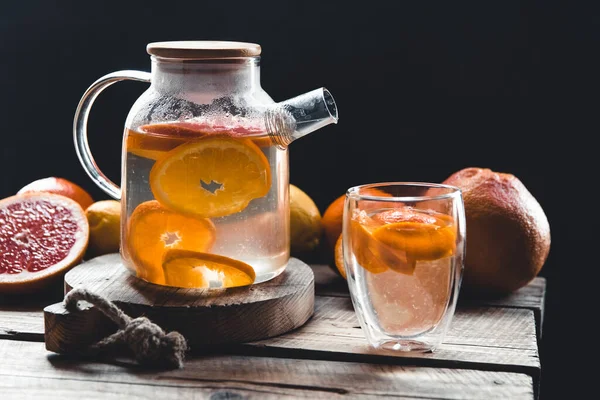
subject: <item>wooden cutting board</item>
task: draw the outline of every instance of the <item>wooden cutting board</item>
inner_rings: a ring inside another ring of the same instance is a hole
[[[151,284],[134,277],[122,264],[119,254],[109,254],[89,260],[71,269],[64,277],[65,293],[75,288],[83,287],[112,301],[127,314],[132,317],[146,316],[166,331],[177,331],[185,337],[192,352],[204,350],[208,347],[221,344],[249,342],[268,338],[285,333],[301,326],[314,314],[314,276],[311,268],[299,259],[291,258],[285,271],[279,276],[269,281],[248,287],[224,289],[209,291],[197,289],[181,289]],[[45,333],[44,337],[47,350],[59,353],[69,353],[78,351],[117,331],[117,326],[101,312],[90,305],[81,310],[72,313],[66,310],[62,302],[47,306],[44,310]]]

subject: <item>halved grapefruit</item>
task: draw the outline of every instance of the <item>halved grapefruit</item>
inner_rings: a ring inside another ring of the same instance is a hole
[[[59,177],[46,177],[31,182],[20,189],[16,194],[33,193],[45,192],[62,195],[70,198],[78,202],[85,211],[94,201],[90,193],[72,181]]]
[[[28,193],[16,195],[0,200],[0,293],[23,293],[43,289],[62,277],[65,272],[81,260],[88,245],[89,225],[83,209],[79,203],[62,195],[47,193]]]

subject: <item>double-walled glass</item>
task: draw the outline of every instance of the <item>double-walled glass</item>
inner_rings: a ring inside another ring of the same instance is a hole
[[[353,187],[347,191],[344,211],[343,234],[343,247],[344,261],[352,301],[361,326],[370,344],[375,347],[407,351],[432,351],[442,343],[454,314],[462,277],[466,235],[464,207],[460,189],[446,185],[427,183],[401,183],[372,184]]]

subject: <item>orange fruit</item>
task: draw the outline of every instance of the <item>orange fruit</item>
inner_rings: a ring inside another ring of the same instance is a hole
[[[341,195],[332,202],[326,209],[322,216],[322,220],[321,221],[324,233],[325,244],[330,252],[333,253],[336,243],[342,232],[343,218],[343,212],[346,195]]]
[[[334,253],[335,254],[334,261],[337,270],[341,276],[345,279],[347,279],[344,263],[343,252],[343,235],[340,234],[336,243]]]
[[[269,162],[258,146],[246,139],[219,136],[207,136],[196,141],[182,145],[172,150],[153,165],[150,174],[150,187],[156,199],[165,206],[177,212],[200,217],[219,217],[233,214],[244,210],[251,200],[265,196],[270,189],[271,179]]]
[[[20,194],[0,200],[0,293],[26,293],[45,288],[60,280],[66,271],[78,263],[82,258],[88,245],[89,227],[83,208],[74,200],[64,196],[50,193],[41,192]]]
[[[159,202],[153,200],[142,203],[135,208],[128,221],[128,242],[125,250],[128,252],[136,268],[137,276],[147,281],[158,284],[166,284],[162,264],[164,256],[168,250],[178,249],[200,251],[208,251],[215,241],[215,227],[209,219],[192,217],[176,213],[162,206]]]
[[[241,261],[219,255],[201,252],[181,250],[169,250],[166,254],[162,265],[164,272],[166,285],[185,288],[227,288],[251,285],[255,279],[255,271],[251,266]]]
[[[505,294],[516,290],[526,285],[539,274],[549,254],[551,241],[549,222],[541,205],[518,178],[512,174],[496,172],[486,168],[466,168],[455,172],[442,183],[459,187],[462,191],[466,218],[466,254],[462,288],[467,291],[483,294]]]
[[[346,195],[344,194],[335,199],[326,209],[322,216],[322,224],[324,232],[326,245],[330,251],[333,251],[337,240],[342,231],[343,219],[343,212]],[[387,197],[391,197],[391,195],[377,188],[366,188],[362,190],[366,194],[370,194],[374,196]],[[376,206],[380,205],[389,207],[393,204],[389,202],[385,202],[383,203],[371,203]]]
[[[46,177],[34,181],[26,185],[19,190],[16,194],[33,193],[44,192],[57,194],[65,196],[77,201],[84,210],[94,202],[92,196],[80,186],[66,179],[57,177]]]
[[[321,248],[324,254],[324,258],[329,262],[334,271],[338,272],[338,268],[333,268],[335,264],[334,254],[337,241],[342,232],[343,218],[343,212],[346,195],[344,194],[335,199],[325,210],[321,219],[321,224],[324,238]],[[390,197],[391,195],[377,188],[365,188],[364,191],[375,196]],[[372,205],[375,206],[381,205],[390,207],[393,204],[388,202],[382,203],[373,202]]]

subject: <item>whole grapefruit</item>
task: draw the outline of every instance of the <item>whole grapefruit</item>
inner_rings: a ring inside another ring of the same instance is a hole
[[[487,168],[470,167],[460,170],[449,176],[443,183],[459,187],[462,191],[466,217],[466,257],[462,288],[466,291],[481,294],[506,294],[525,286],[538,275],[549,255],[551,240],[549,221],[541,205],[520,180],[514,174],[497,172]]]
[[[61,278],[64,273],[79,262],[87,249],[89,233],[89,226],[83,208],[75,201],[65,196],[42,192],[16,195],[0,200],[0,293],[27,293],[43,289]]]
[[[93,198],[85,189],[73,182],[64,178],[56,177],[46,177],[34,181],[26,185],[19,190],[16,194],[45,192],[62,195],[70,198],[78,202],[84,210],[94,202]]]

